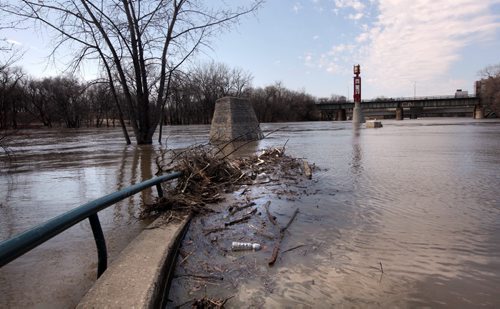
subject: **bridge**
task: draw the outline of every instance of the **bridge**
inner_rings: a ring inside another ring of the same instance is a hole
[[[466,96],[447,96],[425,97],[397,98],[389,98],[369,100],[365,100],[361,102],[362,111],[365,118],[388,119],[393,118],[400,120],[406,118],[415,119],[419,117],[448,117],[469,116],[475,118],[483,118],[483,110],[479,96]],[[322,103],[316,104],[320,111],[322,120],[336,120],[340,121],[352,118],[353,102],[335,102],[333,103]]]

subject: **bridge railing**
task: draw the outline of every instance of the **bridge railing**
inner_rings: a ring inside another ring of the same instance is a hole
[[[379,98],[362,100],[362,104],[364,102],[368,103],[375,102],[388,102],[411,101],[432,100],[458,99],[477,98],[477,95],[467,94],[469,95],[460,94],[459,96],[453,95],[426,96],[406,97],[397,97]],[[348,103],[354,104],[354,101],[350,100],[345,101],[329,102],[318,102],[317,105],[334,104],[350,104]]]
[[[97,249],[98,257],[98,264],[97,275],[98,277],[107,269],[107,250],[104,236],[98,216],[98,212],[111,206],[124,199],[153,186],[156,186],[159,197],[163,197],[163,192],[161,186],[163,182],[181,177],[180,171],[170,174],[153,178],[97,199],[80,206],[20,234],[0,243],[0,267],[5,265],[50,239],[82,221],[88,218],[91,226]]]
[[[450,99],[459,99],[476,98],[476,96],[474,95],[466,95],[462,94],[458,96],[454,95],[447,95],[433,96],[429,96],[403,97],[383,98],[379,98],[364,100],[361,101],[364,102],[378,102],[397,101],[411,101],[430,100],[434,100],[443,99],[441,100]]]

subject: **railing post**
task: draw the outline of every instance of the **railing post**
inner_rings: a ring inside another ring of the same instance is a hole
[[[101,276],[107,268],[107,250],[104,235],[100,223],[97,213],[96,213],[89,216],[89,220],[92,230],[96,244],[98,256],[98,262],[97,279]]]
[[[161,198],[163,197],[163,191],[161,185],[161,183],[158,183],[156,186],[158,193],[158,197]]]

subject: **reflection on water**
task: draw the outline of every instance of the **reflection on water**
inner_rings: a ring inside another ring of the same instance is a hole
[[[500,122],[463,119],[426,119],[406,121],[385,121],[382,129],[360,129],[356,135],[350,122],[291,123],[264,140],[248,145],[249,152],[268,146],[286,145],[288,154],[307,159],[323,169],[314,175],[313,194],[300,198],[301,213],[290,227],[282,245],[286,249],[303,243],[309,246],[283,254],[275,267],[269,269],[264,262],[249,279],[238,277],[239,287],[221,285],[218,290],[235,297],[230,301],[232,306],[294,307],[298,306],[329,307],[333,305],[361,307],[442,307],[500,307],[500,204],[498,190],[500,183]],[[85,130],[81,135],[72,131],[57,133],[51,131],[20,133],[19,145],[12,147],[19,153],[8,175],[4,169],[1,177],[0,238],[4,239],[75,206],[155,174],[154,157],[160,146],[123,147],[120,131]],[[95,276],[96,255],[88,224],[84,222],[0,270],[0,307],[71,307],[87,289]],[[143,201],[154,195],[151,191],[133,197],[102,214],[112,259],[141,228],[134,217]],[[170,149],[206,142],[208,126],[170,127],[166,143]],[[277,214],[288,214],[291,208],[286,200],[272,205]],[[284,125],[263,124],[263,130],[269,132]]]
[[[355,175],[360,175],[362,172],[362,153],[360,139],[359,134],[355,134],[353,137],[352,146],[352,160],[351,164],[352,168],[352,174]]]

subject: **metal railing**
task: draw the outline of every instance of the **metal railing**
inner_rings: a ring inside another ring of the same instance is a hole
[[[89,220],[96,244],[98,256],[98,265],[97,278],[107,269],[107,250],[104,236],[98,216],[98,212],[108,207],[149,187],[156,186],[159,198],[163,197],[163,192],[161,187],[161,183],[181,176],[181,172],[176,172],[171,174],[157,177],[148,180],[131,186],[82,205],[48,221],[5,241],[0,243],[0,267],[5,265],[50,239],[78,223],[88,218]]]
[[[368,99],[362,99],[362,103],[382,102],[380,103],[387,102],[410,101],[434,100],[458,99],[473,99],[479,96],[472,94],[460,94],[459,96],[455,95],[447,95],[425,96],[403,97],[388,97]],[[347,99],[344,101],[320,102],[316,102],[317,105],[331,105],[350,104],[354,104],[354,101],[351,99]]]
[[[466,99],[475,98],[478,96],[471,94],[461,94],[459,95],[447,95],[425,96],[403,97],[378,98],[369,99],[365,100],[362,100],[362,102],[382,102],[403,101],[414,101],[431,100],[435,100],[458,99]]]

